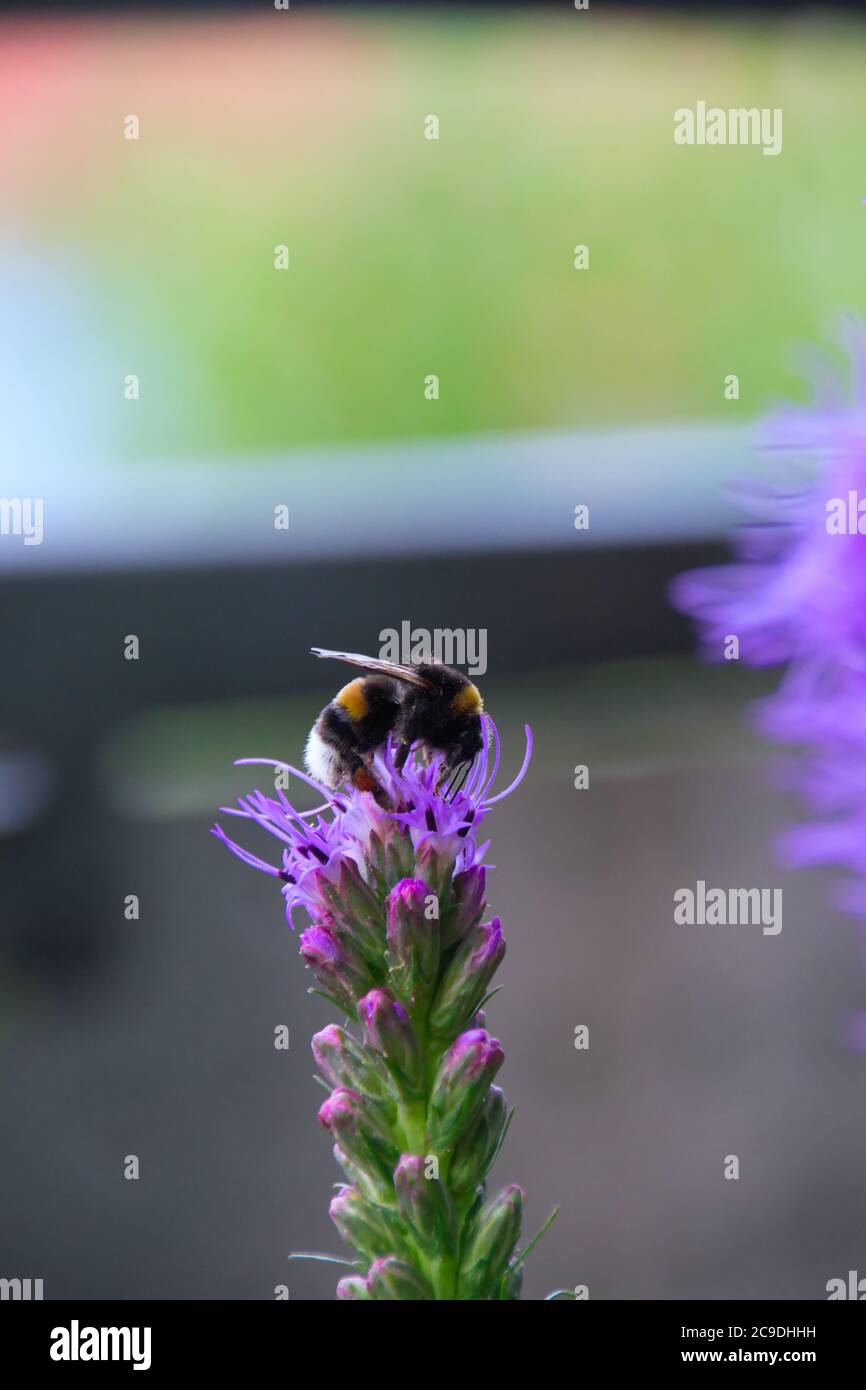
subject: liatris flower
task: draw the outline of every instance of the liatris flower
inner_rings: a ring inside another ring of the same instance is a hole
[[[752,483],[739,489],[740,499],[759,522],[739,529],[736,538],[737,564],[681,575],[671,590],[674,604],[697,619],[704,649],[712,658],[721,659],[726,639],[738,637],[740,658],[751,665],[787,665],[779,690],[757,708],[757,724],[768,737],[803,748],[789,779],[818,819],[790,829],[779,842],[783,856],[794,865],[839,864],[850,874],[836,889],[835,904],[859,916],[866,948],[866,712],[866,326],[849,320],[842,336],[851,358],[851,392],[846,392],[835,371],[824,366],[816,381],[816,400],[810,407],[788,406],[774,414],[765,425],[764,440],[770,448],[794,451],[810,461],[810,473],[775,486]],[[852,1022],[853,1044],[866,1052],[866,1011]]]
[[[356,1274],[341,1280],[336,1296],[348,1300],[516,1299],[528,1248],[518,1251],[524,1193],[513,1185],[488,1199],[485,1183],[509,1125],[510,1113],[494,1080],[505,1058],[500,1043],[486,1031],[481,1011],[506,948],[499,918],[485,922],[486,845],[477,841],[490,809],[522,781],[532,752],[529,728],[524,762],[510,787],[493,795],[501,751],[496,727],[484,716],[488,737],[463,789],[445,799],[438,792],[442,758],[413,756],[398,770],[390,742],[374,760],[380,799],[350,786],[332,793],[296,769],[286,769],[316,789],[325,803],[312,812],[298,812],[280,789],[274,797],[255,791],[227,812],[258,824],[282,843],[280,863],[271,865],[234,843],[218,824],[213,831],[242,861],[280,880],[290,924],[300,908],[311,922],[300,934],[300,950],[321,995],[348,1017],[345,1028],[331,1023],[312,1038],[313,1054],[330,1094],[318,1117],[334,1141],[334,1153],[347,1178],[329,1208],[337,1230],[353,1251]]]

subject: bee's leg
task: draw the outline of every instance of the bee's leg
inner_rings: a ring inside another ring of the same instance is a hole
[[[352,767],[349,780],[358,791],[371,793],[378,804],[383,808],[390,809],[390,804],[386,792],[376,778],[368,765],[359,758]]]
[[[441,770],[440,774],[436,783],[435,790],[437,794],[441,795],[444,800],[448,799],[451,788],[456,780],[459,769],[459,765],[450,767],[446,764]]]
[[[398,745],[395,753],[393,757],[394,766],[399,771],[403,769],[407,760],[411,746],[410,742],[403,740]]]
[[[448,799],[453,800],[463,788],[469,776],[472,766],[472,761],[467,761],[459,767],[457,773],[449,786],[448,793]]]
[[[465,761],[444,769],[437,783],[436,790],[445,801],[454,799],[463,786],[467,779],[472,766],[472,761]]]

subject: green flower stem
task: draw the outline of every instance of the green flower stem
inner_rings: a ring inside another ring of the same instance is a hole
[[[428,1135],[428,1113],[433,1081],[447,1047],[444,1043],[431,1046],[425,1009],[425,1018],[413,1016],[412,1020],[421,1051],[425,1081],[424,1096],[415,1102],[404,1102],[398,1109],[398,1122],[404,1134],[408,1151],[424,1158],[430,1153]],[[416,1258],[425,1271],[438,1301],[456,1299],[463,1228],[471,1199],[456,1205],[457,1213],[455,1236],[455,1249],[437,1258],[427,1257],[420,1251],[416,1251]],[[438,1181],[447,1183],[450,1155],[436,1154],[439,1167]]]
[[[426,1152],[427,1099],[410,1104],[404,1104],[398,1108],[398,1122],[405,1138],[407,1151],[424,1156]]]

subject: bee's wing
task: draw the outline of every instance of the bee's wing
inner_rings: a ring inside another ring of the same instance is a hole
[[[312,652],[319,657],[338,660],[373,671],[381,672],[394,678],[414,685],[423,689],[429,690],[433,688],[425,678],[421,676],[415,667],[393,663],[359,654],[312,648]]]

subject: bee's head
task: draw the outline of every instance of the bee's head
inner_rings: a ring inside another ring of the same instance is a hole
[[[456,738],[448,748],[445,769],[446,774],[454,773],[461,765],[472,763],[483,747],[483,732],[481,718],[477,715],[467,715],[461,722],[461,727]]]

